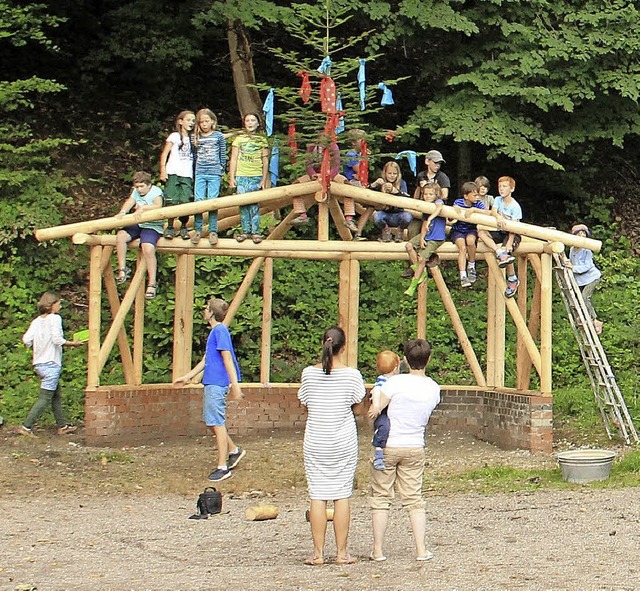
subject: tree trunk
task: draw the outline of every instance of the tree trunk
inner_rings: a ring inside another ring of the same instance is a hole
[[[458,188],[460,188],[464,182],[474,180],[471,176],[471,170],[472,166],[471,159],[471,146],[469,142],[462,142],[458,144],[458,164],[457,168]]]
[[[230,54],[230,60],[238,106],[242,117],[248,113],[262,113],[262,104],[258,91],[255,87],[255,79],[250,42],[245,28],[239,20],[227,22],[227,35]]]

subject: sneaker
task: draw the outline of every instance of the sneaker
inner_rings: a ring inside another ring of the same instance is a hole
[[[507,298],[511,298],[515,296],[517,292],[520,281],[517,278],[513,281],[509,280],[508,282],[507,280],[507,287],[505,291],[505,297]]]
[[[238,447],[238,451],[235,453],[229,453],[228,458],[227,465],[230,470],[236,467],[246,454],[246,450],[242,449],[243,448]]]
[[[357,225],[356,225],[352,219],[346,219],[344,225],[352,232],[357,233],[358,231]]]
[[[170,227],[166,227],[168,228],[165,230],[163,235],[165,239],[171,240],[174,238],[175,234],[174,229]]]
[[[199,231],[195,231],[194,235],[191,238],[191,243],[196,245],[199,244],[201,237],[201,232]]]
[[[427,552],[423,555],[416,558],[417,561],[426,561],[431,560],[434,556],[432,552],[428,551],[425,551]]]
[[[18,429],[19,434],[31,437],[37,437],[37,435],[29,428],[23,425],[21,425]]]
[[[373,468],[376,470],[383,471],[387,468],[386,467],[384,463],[384,459],[381,457],[379,457],[374,459],[373,464]]]
[[[209,235],[209,241],[211,246],[213,246],[217,245],[218,241],[218,236],[217,232],[210,232]]]
[[[501,252],[497,254],[497,256],[498,266],[501,268],[505,267],[511,263],[515,262],[515,257],[505,252]]]
[[[469,267],[467,271],[467,276],[468,278],[471,283],[475,283],[477,279],[477,275],[476,268],[474,267]]]
[[[309,223],[309,219],[307,215],[308,214],[300,214],[290,222],[295,226],[300,226],[305,225]]]
[[[396,243],[400,243],[404,241],[404,229],[397,228],[396,233],[395,232],[394,240]]]
[[[208,478],[210,481],[217,482],[230,478],[232,474],[230,469],[224,469],[218,468],[210,474]]]
[[[461,278],[461,287],[464,288],[468,288],[472,286],[473,284],[469,279],[469,278],[465,276],[464,278]]]
[[[386,228],[382,230],[381,236],[378,240],[385,243],[387,243],[391,242],[392,238],[391,230],[388,228]]]
[[[186,226],[182,226],[180,230],[180,236],[184,241],[189,240],[190,237],[189,234],[188,230]]]
[[[68,424],[58,428],[57,433],[58,435],[62,435],[74,433],[76,430],[77,432],[77,427],[69,424]]]

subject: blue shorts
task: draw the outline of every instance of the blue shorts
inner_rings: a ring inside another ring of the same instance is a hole
[[[54,362],[47,362],[47,363],[34,364],[35,373],[41,378],[41,389],[52,391],[56,390],[58,386],[61,373],[62,367]]]
[[[466,243],[466,238],[469,234],[475,237],[476,243],[478,238],[477,229],[473,229],[466,232],[462,232],[452,229],[450,234],[450,238],[451,242],[455,243],[458,239],[462,238]]]
[[[161,234],[154,230],[149,228],[142,228],[138,225],[123,227],[123,229],[130,237],[130,242],[140,237],[140,244],[147,243],[151,244],[155,247],[161,235]]]
[[[203,420],[206,426],[221,426],[225,424],[226,414],[226,397],[229,391],[229,386],[222,387],[215,385],[205,385],[203,395]]]

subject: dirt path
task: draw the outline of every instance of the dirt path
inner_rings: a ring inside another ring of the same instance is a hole
[[[219,485],[224,494],[223,514],[204,521],[186,519],[195,510],[195,498],[205,484],[201,475],[189,476],[210,451],[204,442],[120,451],[133,461],[102,463],[106,453],[56,438],[31,442],[8,436],[0,449],[0,590],[157,590],[351,590],[541,590],[608,589],[619,591],[640,588],[640,489],[598,490],[582,487],[566,491],[486,495],[427,492],[428,542],[436,557],[425,564],[414,561],[407,516],[396,506],[391,515],[385,563],[368,562],[371,534],[364,482],[354,495],[350,549],[360,562],[347,567],[330,564],[318,569],[301,564],[310,551],[310,533],[304,517],[307,502],[303,487],[249,493],[252,475],[273,471],[260,454],[264,448],[273,459],[287,453],[293,467],[300,461],[298,439],[247,442],[248,458],[234,478]],[[431,472],[449,473],[486,465],[550,466],[554,460],[521,452],[507,452],[450,433],[430,437],[429,458]],[[278,519],[253,523],[244,519],[244,510],[264,501],[279,507]],[[182,481],[195,493],[171,493]],[[328,558],[336,555],[329,527]]]

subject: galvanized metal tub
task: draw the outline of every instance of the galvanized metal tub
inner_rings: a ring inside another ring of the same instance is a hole
[[[612,451],[599,449],[586,449],[582,450],[571,450],[557,453],[557,458],[565,481],[576,483],[586,483],[594,481],[606,480],[609,476],[614,459],[618,453]]]

